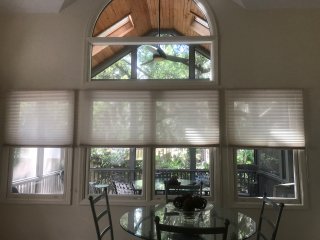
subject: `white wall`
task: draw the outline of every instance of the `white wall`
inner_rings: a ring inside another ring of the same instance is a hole
[[[320,120],[320,70],[319,66],[320,58],[320,10],[292,10],[250,11],[240,8],[230,0],[208,0],[217,17],[219,36],[219,80],[222,87],[239,88],[247,87],[254,88],[305,88],[305,117],[307,141],[309,184],[309,209],[294,210],[286,209],[279,230],[279,240],[296,240],[300,239],[319,240],[320,196],[318,174],[320,167],[320,129],[318,124]],[[84,67],[85,63],[84,50],[88,22],[103,1],[99,0],[91,1],[79,0],[59,14],[9,15],[0,15],[0,91],[4,92],[10,89],[80,89],[90,87],[84,80]],[[71,206],[43,205],[30,205],[0,204],[0,240],[36,240],[44,239],[49,240],[94,239],[94,232],[89,207],[79,205],[78,198],[79,187],[78,160],[75,158],[75,170],[73,185],[73,200]],[[114,206],[113,211],[117,239],[134,239],[118,227],[119,217],[127,208]],[[245,211],[254,216],[258,214],[257,208]]]

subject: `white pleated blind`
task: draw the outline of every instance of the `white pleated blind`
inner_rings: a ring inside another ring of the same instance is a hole
[[[74,100],[74,93],[71,91],[19,91],[9,93],[7,97],[6,109],[5,144],[37,146],[52,145],[54,146],[71,145],[73,141],[73,132]]]
[[[156,100],[156,144],[187,145],[215,145],[219,144],[219,104],[218,91],[169,91],[165,92],[159,93]]]
[[[226,92],[226,108],[227,130],[227,136],[228,144],[232,145],[245,146],[280,147],[305,147],[304,125],[303,98],[302,91],[298,90],[230,90]]]
[[[151,96],[149,92],[139,91],[85,91],[81,93],[82,107],[84,112],[81,117],[82,125],[81,134],[81,143],[91,145],[141,145],[149,143],[151,140],[150,124],[152,120],[151,111],[152,107]]]
[[[82,132],[81,139],[81,144],[96,145],[140,145],[161,144],[166,145],[219,144],[219,136],[218,92],[216,91],[145,91],[85,91],[81,93],[82,108],[81,125]]]

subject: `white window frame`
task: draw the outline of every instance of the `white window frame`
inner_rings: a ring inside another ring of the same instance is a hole
[[[55,148],[60,148],[64,149],[65,153],[64,174],[64,190],[63,194],[26,194],[12,193],[11,189],[12,183],[13,167],[13,163],[11,155],[15,148],[24,147],[26,146],[16,146],[4,146],[2,154],[4,160],[2,166],[2,184],[1,189],[5,190],[1,196],[1,201],[4,202],[22,204],[39,204],[43,203],[48,204],[58,204],[67,205],[71,203],[71,187],[72,165],[72,153],[73,151],[71,147],[57,146],[51,146]],[[43,148],[43,146],[33,146],[39,148]]]
[[[220,165],[219,153],[219,149],[218,145],[213,147],[202,147],[204,148],[208,148],[210,152],[210,164],[209,168],[210,178],[210,196],[202,196],[205,198],[209,201],[213,201],[218,202],[219,200],[219,195],[221,190],[220,188],[221,184]],[[155,194],[154,184],[155,174],[155,165],[156,167],[155,157],[153,157],[152,160],[152,172],[151,170],[152,176],[151,176],[152,181],[146,181],[152,183],[152,188],[148,188],[152,191],[151,193],[152,197],[151,199],[155,201],[162,201],[162,203],[165,199],[165,196]],[[177,148],[181,147],[182,148],[197,148],[197,146],[177,146]],[[156,148],[160,147],[162,146],[156,146],[150,150],[154,152],[155,147]],[[201,148],[201,146],[198,147]],[[153,153],[152,156],[154,155]]]
[[[295,182],[295,187],[296,197],[294,198],[272,197],[274,200],[283,202],[291,208],[307,208],[308,206],[307,190],[308,178],[306,164],[306,154],[304,149],[293,149],[294,166]],[[227,204],[232,207],[237,208],[244,208],[261,207],[261,197],[250,197],[238,196],[237,181],[237,165],[235,155],[236,149],[241,149],[241,146],[235,148],[233,147],[228,148],[227,153],[228,157],[227,161],[228,165],[227,168],[230,169],[228,176],[228,183],[226,189],[230,190],[226,193],[231,196]],[[246,146],[242,148],[247,148]],[[269,148],[272,149],[272,147]]]
[[[82,155],[85,157],[82,157],[82,164],[80,165],[84,166],[84,167],[81,172],[83,172],[85,177],[85,178],[82,179],[84,180],[81,184],[80,190],[81,189],[82,189],[81,193],[82,199],[85,203],[89,195],[87,186],[88,186],[89,179],[89,175],[90,161],[90,150],[91,148],[100,147],[104,147],[108,148],[108,146],[82,146],[81,149]],[[143,185],[142,194],[140,195],[117,195],[113,194],[109,196],[111,202],[114,201],[125,204],[128,203],[128,200],[135,202],[138,202],[142,200],[145,200],[146,196],[146,192],[145,185],[144,183]],[[138,148],[143,148],[143,153],[144,155],[142,172],[143,178],[143,182],[145,183],[146,177],[145,175],[147,171],[146,170],[146,155],[147,149],[146,147],[136,146],[131,146],[129,147]],[[129,148],[126,146],[118,146],[115,148]]]
[[[75,111],[74,113],[75,92],[69,90],[59,91],[51,90],[40,91],[36,90],[32,91],[27,90],[25,91],[16,91],[8,92],[8,95],[4,101],[4,109],[6,118],[5,125],[5,134],[2,155],[3,159],[2,163],[3,175],[1,183],[2,194],[0,200],[6,202],[29,203],[70,204],[71,198],[71,185],[72,163],[74,132],[74,121]],[[13,170],[11,154],[14,148],[20,147],[45,148],[61,148],[65,149],[64,182],[64,194],[13,194],[11,187]],[[42,103],[51,104],[35,108],[28,109],[28,111],[34,111],[31,115],[30,112],[25,116],[25,112],[21,112],[19,106],[25,102]],[[32,120],[36,117],[41,120],[38,125],[34,124]],[[33,126],[28,127],[27,122],[22,121],[26,118]],[[57,118],[51,121],[53,112]],[[61,129],[61,122],[64,123]],[[46,118],[41,118],[43,116]]]
[[[93,29],[97,20],[97,13],[92,17],[91,22],[88,26],[87,31],[87,39],[85,59],[85,83],[93,84],[102,87],[127,89],[136,88],[141,89],[141,84],[146,87],[161,89],[169,85],[173,87],[183,87],[184,89],[189,88],[206,89],[212,85],[217,86],[219,85],[218,78],[219,74],[218,59],[218,36],[217,25],[214,17],[214,13],[206,0],[194,0],[199,8],[206,16],[209,29],[211,36],[192,36],[158,37],[147,36],[133,37],[105,37],[107,38],[92,37]],[[106,81],[92,81],[91,74],[91,60],[92,46],[95,45],[128,45],[161,44],[204,44],[206,43],[211,45],[210,53],[211,69],[212,74],[210,81],[206,80],[196,80],[190,81],[190,79],[175,81],[165,79],[161,79],[161,81],[131,80],[125,82],[126,87],[123,87],[123,81],[110,80]],[[108,0],[101,5],[99,14],[109,4],[111,0]]]
[[[214,18],[214,14],[207,0],[195,0],[200,10],[206,15],[210,36],[200,36],[196,37],[192,36],[157,37],[153,36],[127,37],[105,37],[107,38],[92,37],[93,29],[97,20],[97,14],[92,17],[87,29],[87,34],[85,54],[85,67],[84,77],[85,84],[91,88],[95,88],[113,90],[132,90],[136,89],[141,90],[166,90],[171,89],[196,90],[207,89],[219,86],[218,75],[219,77],[218,58],[218,34],[216,22]],[[161,44],[184,44],[188,45],[203,44],[208,44],[211,46],[210,51],[211,71],[212,77],[208,80],[194,79],[190,79],[175,81],[168,79],[162,79],[158,82],[157,79],[147,80],[134,80],[120,81],[114,80],[96,81],[92,81],[91,76],[91,61],[92,45],[104,46],[109,45],[119,45],[128,46],[136,45],[138,46],[146,44],[150,45]],[[145,146],[144,155],[144,170],[143,174],[144,180],[143,199],[129,201],[131,205],[138,201],[143,201],[149,203],[160,201],[154,198],[154,194],[149,191],[154,191],[153,181],[150,180],[154,177],[154,161],[153,146]],[[222,169],[221,164],[220,150],[219,146],[209,147],[213,149],[212,157],[214,155],[213,159],[210,164],[211,181],[211,195],[218,199],[221,194],[221,187],[222,183],[220,178]],[[86,189],[87,179],[80,176],[87,176],[88,166],[88,155],[87,146],[81,146],[79,151],[81,162],[79,169],[79,175],[81,180],[79,182],[80,196],[79,203],[88,203]],[[100,12],[112,1],[108,0],[100,6]],[[124,204],[129,204],[127,199]]]
[[[143,186],[141,195],[109,195],[109,199],[111,203],[115,203],[118,205],[135,205],[143,203],[144,204],[150,205],[158,203],[163,203],[165,196],[155,195],[154,190],[155,165],[154,148],[162,146],[143,146],[144,151],[143,174]],[[209,201],[213,201],[216,203],[221,203],[221,197],[219,197],[221,193],[221,175],[220,150],[218,146],[214,147],[208,147],[210,150],[210,184],[211,192],[210,196],[203,196]],[[80,196],[81,196],[79,200],[80,204],[84,205],[88,204],[88,196],[89,196],[87,188],[88,180],[89,164],[89,160],[90,146],[81,146],[80,151],[81,158],[79,172],[79,176],[83,176],[79,182]],[[196,147],[194,146],[176,146],[186,148],[190,147]],[[141,146],[131,146],[133,147],[137,147],[141,148]]]
[[[135,146],[135,142],[127,142],[126,145],[121,145],[121,142],[116,144],[114,140],[108,143],[110,144],[114,143],[116,146],[107,145],[106,141],[110,141],[109,139],[101,140],[97,142],[94,139],[93,142],[81,142],[87,140],[89,133],[84,134],[85,138],[81,137],[83,132],[77,135],[80,139],[81,149],[81,164],[79,176],[86,176],[79,186],[81,190],[81,197],[80,202],[83,203],[87,202],[88,194],[87,185],[88,187],[89,159],[90,147],[128,147],[128,146],[140,148],[144,147],[144,158],[143,179],[144,183],[142,195],[118,196],[114,195],[110,195],[110,199],[116,199],[117,203],[121,202],[128,203],[129,199],[131,204],[136,201],[159,201],[160,199],[153,194],[154,190],[154,186],[150,185],[153,181],[154,175],[154,156],[153,149],[156,147],[162,147],[160,143],[150,142],[139,143],[139,145]],[[211,159],[210,166],[211,194],[208,199],[213,199],[213,196],[219,196],[218,192],[219,188],[214,187],[212,183],[220,184],[219,175],[217,175],[219,164],[215,162],[219,161],[219,153],[218,149],[219,145],[219,135],[215,132],[213,132],[215,142],[211,144],[212,139],[205,139],[207,143],[199,143],[195,144],[189,143],[171,143],[172,147],[207,147],[216,150],[211,150]],[[79,110],[79,122],[78,126],[81,126],[79,130],[91,128],[85,124],[93,120],[88,117],[88,110],[84,110],[87,107],[92,105],[87,102],[87,97],[91,95],[79,93],[80,101],[79,107],[84,108]],[[210,90],[206,91],[192,91],[196,94],[201,93],[201,97],[208,98],[207,101],[211,102],[210,107],[211,110],[218,108],[219,104],[215,102],[219,100],[219,92],[216,90]],[[172,96],[172,91],[142,91],[147,93],[151,93],[152,98],[148,98],[147,102],[152,102],[152,106],[157,100],[162,101],[166,99],[164,92],[165,93],[169,94],[169,100]],[[119,98],[120,92],[118,91],[108,91],[98,90],[99,94],[105,94],[112,99],[112,95],[108,95],[108,92],[112,94],[117,93]],[[211,97],[217,97],[216,101],[214,101],[215,105],[213,105]],[[154,109],[150,109],[151,114],[153,117],[155,113]],[[90,92],[84,91],[84,93],[96,92],[96,90],[88,91]],[[188,91],[179,91],[179,93],[191,92],[190,90]],[[218,122],[219,117],[216,118],[215,122]],[[189,101],[194,101],[192,97]],[[201,127],[205,125],[203,121]],[[214,112],[212,117],[216,116]],[[160,95],[159,98],[155,96]],[[139,141],[137,138],[135,141]],[[177,98],[180,99],[181,96]]]
[[[248,208],[253,207],[261,207],[261,197],[238,197],[237,180],[237,164],[235,161],[235,150],[243,148],[246,149],[250,148],[251,149],[267,148],[272,149],[276,148],[283,149],[290,149],[294,150],[294,170],[296,185],[296,197],[291,199],[287,198],[276,197],[277,200],[283,202],[292,208],[308,208],[308,190],[307,188],[308,182],[306,153],[307,149],[305,146],[305,132],[303,131],[302,133],[304,137],[303,141],[301,140],[297,145],[292,145],[280,144],[267,146],[256,144],[256,146],[254,141],[250,144],[238,142],[234,143],[228,143],[228,132],[224,132],[226,150],[223,157],[226,161],[225,168],[228,173],[227,178],[224,183],[224,195],[229,196],[226,202],[228,206],[237,208],[240,207]],[[304,95],[302,89],[262,89],[260,90],[275,91],[292,91],[297,92],[301,91],[302,95],[302,116],[304,119],[304,104],[303,106]],[[227,99],[222,99],[220,107],[227,113]],[[227,89],[224,91],[256,91],[260,89],[249,89]],[[226,120],[230,120],[226,113],[224,116]],[[303,118],[302,124],[304,124],[304,120]],[[227,122],[226,127],[227,129]]]
[[[187,44],[185,45],[194,44],[210,44],[211,48],[210,50],[211,70],[211,76],[210,80],[201,80],[187,79],[183,81],[179,80],[181,86],[182,81],[184,85],[187,82],[193,82],[197,83],[202,82],[209,84],[218,84],[217,75],[218,77],[217,66],[217,61],[214,60],[217,59],[217,40],[216,36],[204,36],[194,37],[186,36],[164,37],[147,37],[108,37],[104,38],[94,37],[88,37],[89,48],[88,53],[89,62],[88,67],[87,78],[91,83],[96,82],[91,80],[91,54],[93,46],[122,45],[126,46],[135,45],[146,45],[169,44]],[[176,81],[162,79],[160,84],[162,86],[164,81],[168,81],[173,84]],[[143,81],[138,79],[136,80],[129,80],[136,82]],[[144,79],[143,82],[147,82]],[[103,82],[108,82],[107,80]]]

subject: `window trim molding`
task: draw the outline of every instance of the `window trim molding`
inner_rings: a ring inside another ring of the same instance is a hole
[[[153,181],[155,174],[155,166],[154,149],[157,147],[151,146],[145,147],[142,148],[144,153],[143,174],[143,180],[144,182],[142,191],[142,195],[137,195],[136,197],[131,195],[126,195],[122,196],[112,195],[109,196],[110,203],[113,205],[138,206],[142,204],[149,205],[160,203],[163,203],[164,199],[164,195],[154,195],[154,181]],[[211,157],[210,160],[210,181],[211,195],[205,198],[209,201],[214,201],[215,203],[219,203],[221,188],[221,177],[222,175],[220,165],[220,161],[219,146],[212,147],[211,145],[210,150]],[[77,202],[81,205],[85,205],[89,204],[88,197],[89,195],[87,189],[88,178],[89,160],[89,148],[94,146],[79,146],[79,152],[80,156],[78,176],[80,178],[78,187],[79,191],[79,198]],[[216,186],[212,185],[216,182]]]
[[[15,194],[11,193],[10,189],[12,180],[12,168],[11,153],[15,147],[22,147],[20,146],[3,146],[2,156],[4,160],[2,164],[3,174],[1,187],[2,191],[3,189],[0,201],[5,203],[24,204],[44,204],[71,205],[71,196],[72,162],[73,158],[72,157],[73,149],[70,147],[65,147],[65,154],[64,177],[64,193],[60,195],[56,194]],[[38,146],[38,148],[42,148],[42,146]]]
[[[195,37],[185,36],[165,37],[143,36],[141,37],[109,37],[105,38],[89,37],[87,39],[88,44],[89,44],[87,56],[89,63],[87,66],[87,78],[90,83],[97,81],[92,80],[91,73],[91,53],[93,49],[93,46],[116,45],[135,46],[145,45],[166,44],[210,44],[210,51],[211,71],[211,75],[210,80],[202,80],[208,84],[212,84],[217,85],[218,83],[217,61],[214,60],[217,59],[216,46],[216,36],[203,36]],[[131,81],[137,82],[141,82],[141,79],[128,79]],[[156,79],[146,79],[142,82],[154,81]],[[191,79],[195,82],[199,82],[199,79]],[[102,82],[109,82],[110,80],[108,79]],[[183,81],[190,81],[190,78]],[[168,79],[161,79],[161,83],[164,80]],[[181,83],[181,80],[177,81]],[[116,79],[112,81],[117,81]]]
[[[217,22],[215,19],[215,15],[207,0],[193,0],[204,14],[207,18],[210,34],[210,36],[191,37],[185,36],[181,36],[181,39],[195,39],[200,38],[204,39],[207,38],[211,41],[210,57],[212,73],[210,80],[201,81],[180,80],[175,82],[171,81],[158,81],[160,86],[167,86],[167,84],[174,86],[193,89],[197,87],[198,89],[207,88],[212,85],[217,86],[219,85],[219,76],[218,53],[219,49],[218,44],[218,33]],[[127,86],[133,85],[133,88],[141,89],[142,84],[147,87],[153,87],[155,83],[150,83],[153,81],[130,80],[132,81],[120,81],[119,83],[114,80],[102,81],[92,81],[91,74],[91,64],[92,66],[91,58],[92,46],[93,42],[91,42],[93,38],[92,35],[96,22],[104,9],[113,0],[107,0],[97,7],[88,23],[86,31],[87,39],[85,43],[84,60],[84,84],[94,85],[117,88],[122,87],[124,82],[130,82]],[[125,43],[126,39],[129,39],[133,37],[114,37],[114,41],[116,41],[117,45]],[[147,37],[134,37],[139,42],[132,42],[132,45],[139,45],[143,44],[142,40]],[[152,43],[161,43],[157,37],[148,37],[153,39]],[[186,40],[182,40],[183,41],[176,44],[187,44]],[[113,39],[109,37],[99,41],[103,41],[107,39]],[[111,45],[111,42],[107,43]],[[168,43],[174,43],[173,41]],[[122,39],[124,39],[122,43]]]
[[[81,205],[85,205],[89,204],[88,198],[89,194],[87,188],[89,172],[89,156],[90,148],[91,148],[96,146],[80,146],[78,149],[80,156],[78,176],[79,182],[78,188],[79,195],[78,193],[79,198],[77,202]],[[125,205],[127,206],[130,202],[130,206],[135,205],[139,206],[139,204],[152,201],[147,195],[146,190],[147,187],[144,183],[143,190],[143,194],[134,196],[130,195],[125,195],[121,196],[117,195],[109,195],[109,200],[111,204],[118,205]],[[147,160],[148,156],[144,156],[143,169],[142,168],[143,174],[143,181],[147,182],[146,181],[146,174],[151,171],[146,170],[148,169],[146,163],[151,160]],[[146,147],[142,147],[145,155],[147,152]]]
[[[291,209],[306,209],[309,207],[308,200],[308,189],[307,187],[308,183],[307,168],[306,149],[295,149],[293,155],[294,153],[294,160],[296,163],[294,169],[294,174],[297,176],[296,181],[296,190],[297,196],[295,199],[289,198],[283,198],[279,197],[275,199],[279,201],[284,202],[287,207]],[[236,176],[237,170],[237,165],[235,161],[234,154],[235,147],[228,147],[226,160],[227,160],[228,177],[228,181],[225,185],[225,189],[229,189],[228,193],[224,193],[232,197],[226,202],[228,207],[235,208],[257,208],[261,207],[261,201],[262,197],[239,197],[238,192],[236,188],[237,184],[237,180]]]
[[[106,60],[102,63],[99,64],[93,68],[92,67],[90,72],[91,74],[92,75],[88,77],[91,78],[91,81],[104,81],[117,80],[115,79],[107,79],[101,80],[95,79],[92,76],[95,76],[118,61],[122,59],[126,56],[130,54],[131,54],[133,58],[137,58],[137,56],[136,55],[140,46],[143,46],[143,44],[141,45],[126,45],[123,50],[117,53],[118,54],[111,59]],[[199,46],[195,45],[197,46],[193,46],[193,50],[189,50],[189,54],[193,51],[196,53],[200,54],[207,58],[209,60],[211,60],[211,57],[210,52],[200,45]],[[173,30],[162,30],[163,33],[171,35],[183,37],[179,33]],[[158,33],[154,31],[151,31],[147,36],[152,37],[156,37],[154,36]],[[131,74],[135,76],[136,76],[137,69],[133,70],[134,69],[131,69]],[[135,77],[134,77],[131,79],[127,79],[130,80],[136,80],[134,81],[140,80],[140,81],[144,79],[136,79]],[[88,37],[93,41],[95,41],[96,37]],[[186,79],[180,79],[179,81],[183,80],[185,81],[194,78],[190,78]],[[153,79],[145,79],[143,80],[146,81],[155,80]],[[195,79],[197,82],[202,80],[204,79]],[[131,65],[133,68],[134,63],[132,62],[131,61]],[[204,80],[208,82],[207,78]],[[166,79],[161,79],[161,81],[165,80]],[[132,73],[135,72],[135,75]],[[91,46],[92,48],[92,44],[91,42]],[[143,38],[145,37],[140,37]],[[211,67],[212,68],[213,64]]]

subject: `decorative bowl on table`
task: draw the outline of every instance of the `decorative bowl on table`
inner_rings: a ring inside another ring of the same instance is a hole
[[[207,200],[199,196],[192,196],[191,194],[187,194],[187,195],[176,197],[173,202],[173,204],[176,208],[184,211],[185,212],[193,212],[196,210],[201,210],[206,208],[207,204]]]

